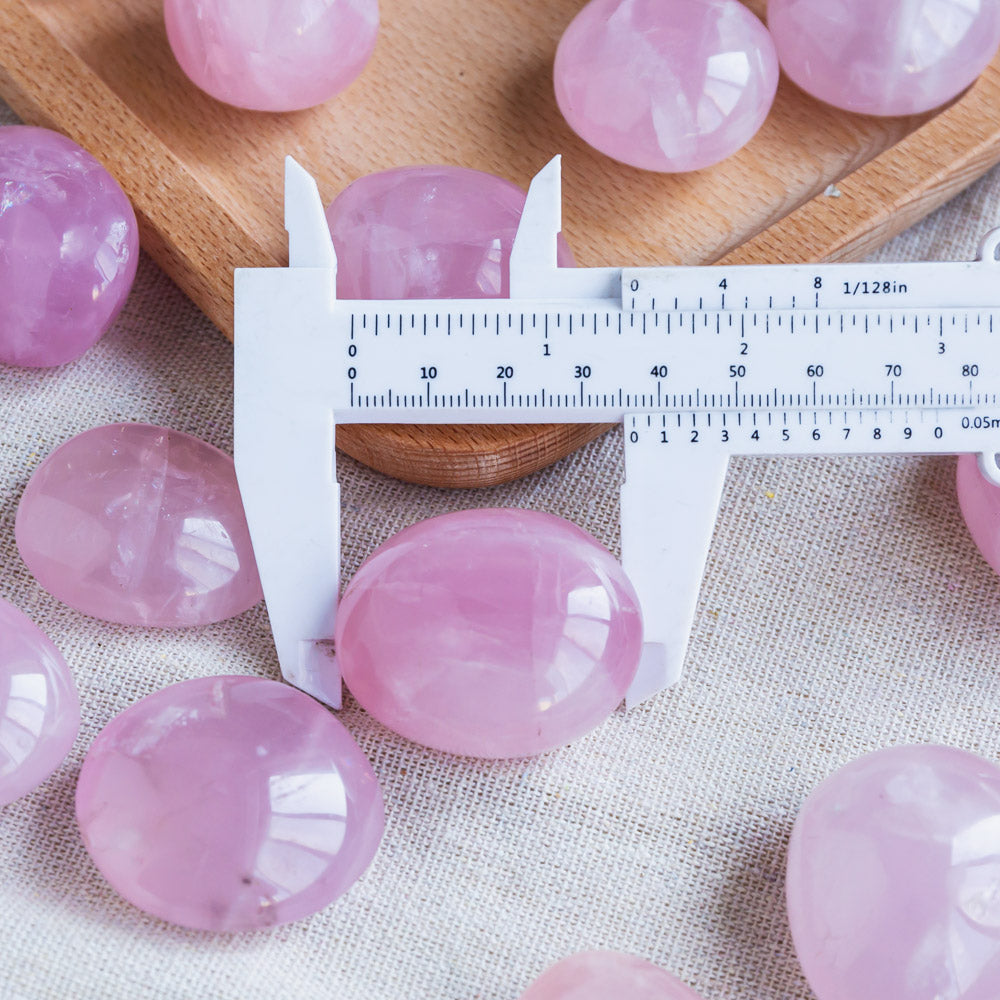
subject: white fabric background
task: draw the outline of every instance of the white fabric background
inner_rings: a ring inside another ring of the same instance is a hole
[[[147,916],[118,898],[92,865],[77,834],[72,809],[73,784],[88,744],[111,717],[147,693],[183,678],[220,673],[278,674],[264,607],[210,628],[181,631],[144,630],[107,625],[65,608],[38,587],[17,557],[12,528],[18,499],[34,467],[57,445],[86,428],[113,421],[150,421],[195,434],[231,452],[232,348],[145,256],[131,298],[113,330],[82,359],[52,372],[0,368],[0,595],[23,609],[53,638],[73,668],[85,707],[82,731],[66,764],[36,792],[0,811],[0,997],[11,1000],[180,1000],[299,1000],[514,1000],[546,966],[580,949],[611,948],[643,955],[677,974],[709,1000],[809,1000],[787,932],[783,898],[784,849],[797,807],[819,779],[862,752],[909,741],[947,742],[997,759],[1000,582],[975,550],[957,509],[952,458],[744,459],[731,463],[682,685],[629,713],[619,712],[579,743],[533,759],[494,764],[432,753],[388,733],[349,701],[341,715],[379,774],[387,804],[387,834],[372,868],[343,899],[311,919],[270,932],[226,936],[184,931]],[[342,457],[345,580],[373,546],[407,523],[448,510],[483,505],[531,506],[568,516],[618,552],[618,490],[622,474],[622,435],[615,431],[550,469],[503,488],[462,493],[403,486]],[[886,259],[970,259],[984,230],[1000,223],[1000,172],[995,172],[882,252]]]

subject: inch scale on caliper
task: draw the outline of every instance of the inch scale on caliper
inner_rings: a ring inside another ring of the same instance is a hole
[[[533,180],[511,257],[510,300],[337,301],[336,260],[315,181],[292,160],[286,162],[286,213],[290,267],[240,270],[236,277],[236,465],[283,676],[333,706],[340,704],[340,681],[331,645],[339,585],[340,505],[335,473],[334,432],[337,422],[407,423],[624,422],[626,477],[621,491],[622,561],[642,601],[645,641],[640,669],[627,698],[631,704],[679,679],[728,460],[731,455],[977,452],[985,475],[1000,486],[1000,363],[994,337],[1000,334],[1000,229],[988,235],[975,262],[563,269],[556,265],[556,238],[562,224],[558,157]]]

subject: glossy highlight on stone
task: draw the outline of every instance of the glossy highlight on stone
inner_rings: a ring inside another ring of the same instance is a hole
[[[358,702],[384,725],[414,741],[439,750],[485,758],[510,758],[540,753],[576,739],[603,722],[621,701],[637,667],[643,637],[638,600],[619,563],[591,536],[568,521],[546,513],[512,509],[482,509],[452,513],[420,522],[399,532],[372,553],[348,585],[338,611],[334,646],[345,682]]]
[[[584,141],[611,158],[645,170],[668,172],[692,171],[717,163],[743,147],[761,127],[774,100],[779,72],[774,46],[764,25],[738,0],[592,0],[575,16],[560,40],[555,57],[554,78],[556,100],[568,124]]]
[[[522,996],[520,1000],[610,1000],[619,996],[623,1000],[703,1000],[696,993],[679,980],[651,962],[634,956],[606,951],[581,953],[567,958],[553,966],[534,982]]]
[[[815,98],[848,111],[881,116],[905,115],[928,111],[956,97],[977,78],[996,53],[1000,42],[1000,0],[845,0],[767,0],[767,20],[782,68],[792,81]]]
[[[16,800],[42,783],[62,762],[72,747],[80,724],[79,700],[71,672],[56,646],[24,613],[6,601],[0,600],[0,807]]]
[[[43,588],[73,608],[102,619],[125,624],[168,627],[209,624],[241,613],[261,600],[262,592],[231,456],[190,435],[146,424],[111,424],[78,434],[53,452],[33,474],[19,504],[15,525],[16,541],[24,562]]]
[[[164,15],[169,43],[182,70],[200,88],[220,101],[246,109],[277,112],[304,109],[323,103],[347,87],[360,74],[374,51],[379,25],[378,0],[164,0]]]
[[[312,915],[341,895],[363,874],[377,851],[384,827],[383,800],[372,768],[344,726],[327,710],[299,690],[270,680],[231,676],[201,678],[172,685],[139,701],[111,721],[92,744],[81,770],[76,795],[77,818],[86,848],[103,875],[122,896],[150,914],[183,926],[210,931],[239,931],[270,927]]]
[[[138,229],[132,205],[116,181],[95,158],[64,136],[46,129],[24,126],[0,126],[0,362],[25,367],[59,366],[80,356],[105,333],[119,313],[132,287],[138,260]]]
[[[979,470],[977,459],[975,455],[963,455],[958,458],[956,477],[957,492],[960,508],[971,536],[985,559],[996,573],[1000,573],[1000,488],[985,478]]]
[[[509,256],[526,198],[524,190],[507,180],[481,171],[451,166],[412,166],[368,174],[348,186],[329,206],[326,214],[338,258],[337,297],[347,299],[466,298],[509,297]],[[560,235],[557,260],[561,267],[574,266],[572,254]]]
[[[857,759],[822,782],[807,798],[794,825],[788,852],[787,901],[794,946],[817,1000],[985,1000],[1000,996],[1000,768],[972,754],[941,745],[897,746]]]

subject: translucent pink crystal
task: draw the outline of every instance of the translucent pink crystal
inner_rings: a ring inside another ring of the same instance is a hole
[[[25,614],[5,601],[0,600],[0,806],[8,804],[35,788],[59,766],[71,748],[79,728],[80,710],[75,684],[67,664],[53,643]]]
[[[338,612],[335,641],[338,661],[348,687],[362,706],[385,725],[420,744],[455,753],[492,758],[527,756],[564,744],[599,725],[619,703],[636,670],[643,636],[637,597],[619,564],[594,538],[571,523],[552,515],[525,510],[483,509],[454,513],[420,522],[393,536],[366,560],[348,586]]]
[[[291,111],[319,105],[345,88],[359,75],[373,52],[379,27],[378,0],[165,0],[164,13],[168,38],[175,57],[187,76],[200,88],[220,101],[245,108],[264,111]]]
[[[553,966],[534,982],[522,996],[521,1000],[626,1000],[702,1000],[699,996],[679,980],[654,964],[634,956],[610,952],[585,952],[570,957]]]
[[[509,255],[526,197],[524,190],[503,178],[467,168],[442,166],[420,166],[393,169],[364,176],[345,189],[326,210],[338,260],[337,288],[340,298],[372,299],[509,297]],[[574,266],[573,256],[560,236],[558,250],[559,266]]]
[[[1000,768],[972,754],[942,746],[903,746],[873,753],[849,764],[820,784],[807,798],[793,828],[788,857],[787,898],[793,941],[806,976],[818,1000],[990,1000],[1000,996]]]
[[[976,457],[972,455],[964,455],[959,458],[957,468],[957,493],[961,511],[973,540],[988,563],[996,572],[1000,573],[1000,489],[984,477],[979,469]]]
[[[990,61],[1000,45],[1000,0],[878,0],[768,0],[767,18],[783,70],[802,89],[827,103],[854,112],[877,115],[901,115],[926,111],[949,101],[972,83]]]
[[[763,124],[775,96],[779,72],[774,46],[764,26],[739,0],[591,0],[574,18],[559,41],[554,64],[555,97],[567,122],[582,139],[603,153],[626,164],[653,171],[674,172],[696,170],[722,160],[746,144]]]
[[[34,473],[19,504],[15,525],[16,540],[23,559],[40,584],[54,596],[80,611],[110,621],[136,625],[173,626],[197,625],[226,619],[256,604],[263,597],[231,458],[211,445],[185,434],[145,424],[115,424],[89,430],[69,440],[49,456]]]
[[[45,129],[23,126],[0,127],[0,362],[28,367],[58,366],[81,355],[105,333],[123,306],[133,283],[138,259],[138,231],[134,212],[122,189],[98,161],[66,137]]]
[[[100,871],[123,897],[147,912],[176,924],[211,931],[237,931],[268,927],[309,916],[338,898],[360,877],[376,853],[385,826],[382,796],[370,765],[343,725],[318,703],[290,686],[250,677],[208,677],[175,684],[139,701],[110,722],[92,744],[81,769],[76,795],[77,817],[85,845]]]

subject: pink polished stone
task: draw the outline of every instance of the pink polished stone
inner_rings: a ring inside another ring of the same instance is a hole
[[[376,853],[384,828],[383,800],[372,768],[346,729],[324,707],[290,686],[250,677],[209,677],[178,683],[145,698],[112,720],[92,744],[81,769],[76,795],[76,813],[85,845],[101,872],[122,896],[148,913],[174,923],[202,930],[237,931],[269,927],[315,914],[345,892],[363,873]]]
[[[990,61],[1000,45],[1000,0],[878,0],[767,0],[767,19],[783,71],[804,91],[832,105],[850,111],[875,115],[902,115],[928,111],[952,99],[973,82]]]
[[[0,600],[0,806],[8,804],[35,788],[59,766],[71,748],[79,728],[80,708],[74,681],[65,660],[51,641],[25,614],[5,601]]]
[[[335,641],[338,661],[348,687],[362,706],[386,726],[419,743],[454,753],[494,759],[530,755],[567,743],[599,725],[620,702],[637,666],[643,637],[638,600],[620,565],[594,538],[566,520],[544,513],[510,509],[483,509],[453,513],[420,522],[393,536],[368,558],[348,585],[338,612]]]
[[[374,50],[379,24],[378,0],[165,0],[164,13],[169,43],[182,70],[199,88],[221,101],[243,108],[265,111],[293,111],[321,104],[348,86],[360,74]]]
[[[961,511],[973,540],[988,563],[996,572],[1000,573],[1000,489],[984,477],[978,467],[977,458],[972,455],[961,455],[957,465],[957,493]]]
[[[41,585],[64,603],[98,618],[130,625],[175,626],[200,625],[234,616],[261,601],[262,593],[232,459],[211,445],[185,434],[145,424],[113,424],[78,434],[51,454],[34,473],[19,504],[15,525],[16,540],[23,560]]]
[[[572,956],[556,964],[535,981],[522,996],[521,1000],[612,1000],[617,997],[626,1000],[702,1000],[699,996],[679,980],[654,964],[634,956],[610,952],[588,952]]]
[[[779,72],[774,46],[763,24],[738,0],[591,0],[570,23],[558,45],[554,68],[555,96],[566,121],[581,138],[604,154],[629,165],[652,171],[673,172],[696,170],[721,161],[746,144],[763,124],[775,96]]]
[[[993,1000],[1000,996],[1000,768],[967,752],[940,746],[904,746],[875,752],[851,763],[821,783],[806,800],[793,828],[788,856],[787,899],[794,945],[807,979],[819,1000]]]
[[[509,297],[509,256],[526,197],[524,190],[505,179],[468,168],[441,166],[419,166],[393,169],[364,176],[345,189],[327,208],[327,217],[338,258],[337,296],[348,299],[466,298]],[[560,267],[574,266],[572,254],[560,236],[557,257]]]
[[[138,232],[135,216],[127,197],[109,173],[94,158],[66,137],[40,127],[0,126],[0,362],[27,367],[53,367],[77,358],[104,334],[120,311],[132,286],[138,259]]]

